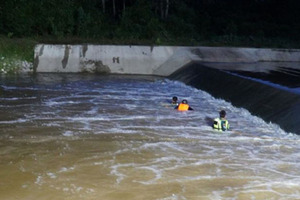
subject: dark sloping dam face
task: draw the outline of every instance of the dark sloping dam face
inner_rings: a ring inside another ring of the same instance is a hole
[[[207,67],[200,63],[192,63],[180,69],[169,76],[170,79],[180,81],[197,88],[206,91],[217,98],[221,98],[232,103],[235,106],[244,108],[251,112],[252,114],[260,117],[266,121],[278,124],[283,130],[300,135],[300,94],[294,93],[253,80],[243,76],[238,76],[223,69],[223,70]]]

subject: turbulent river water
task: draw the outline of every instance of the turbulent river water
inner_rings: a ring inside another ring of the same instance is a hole
[[[34,76],[26,75],[9,77],[1,76],[0,86],[0,199],[11,199],[100,200],[151,200],[262,199],[300,199],[300,136],[285,132],[276,125],[265,122],[261,119],[252,115],[245,109],[234,107],[230,103],[220,99],[216,99],[207,93],[179,82],[157,77],[145,76],[111,76],[67,74],[38,74]],[[231,131],[224,133],[213,131],[210,125],[212,118],[218,117],[218,112],[225,108],[231,127]],[[181,100],[186,98],[194,111],[178,112],[169,104],[172,96],[177,96]]]

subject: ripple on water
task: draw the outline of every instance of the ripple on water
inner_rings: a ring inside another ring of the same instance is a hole
[[[299,176],[300,164],[296,161],[300,158],[299,137],[291,133],[286,133],[278,127],[250,114],[247,110],[234,107],[226,101],[214,98],[207,93],[185,85],[181,83],[155,77],[132,78],[128,76],[91,77],[78,75],[68,75],[63,78],[53,74],[37,76],[54,76],[45,82],[36,82],[30,86],[22,87],[2,84],[5,92],[11,96],[0,98],[2,115],[0,119],[1,132],[0,137],[0,177],[6,184],[0,184],[0,198],[7,199],[13,197],[27,199],[35,198],[44,199],[177,199],[294,199],[300,198]],[[208,120],[217,117],[219,109],[226,109],[232,130],[226,133],[213,132]],[[186,98],[195,110],[191,112],[178,112],[171,106],[167,106],[172,96],[178,96],[180,100]],[[23,92],[31,95],[23,98]]]

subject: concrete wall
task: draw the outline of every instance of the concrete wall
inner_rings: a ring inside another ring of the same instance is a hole
[[[159,46],[128,46],[106,45],[54,45],[38,44],[35,49],[34,72],[87,72],[104,73],[127,74],[157,75],[164,76],[168,76],[185,65],[192,62],[201,62],[209,65],[222,67],[228,65],[235,64],[237,68],[241,64],[261,62],[300,62],[300,50],[276,49],[235,48],[217,47],[193,47]]]
[[[158,68],[170,58],[179,47],[162,47],[140,46],[119,46],[97,45],[45,45],[41,44],[36,46],[35,51],[35,72],[91,72],[106,73],[129,74],[152,74],[154,70]]]

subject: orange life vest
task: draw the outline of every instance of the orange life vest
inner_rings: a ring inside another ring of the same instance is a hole
[[[178,107],[178,110],[181,111],[187,111],[189,109],[189,105],[187,104],[180,103]]]

